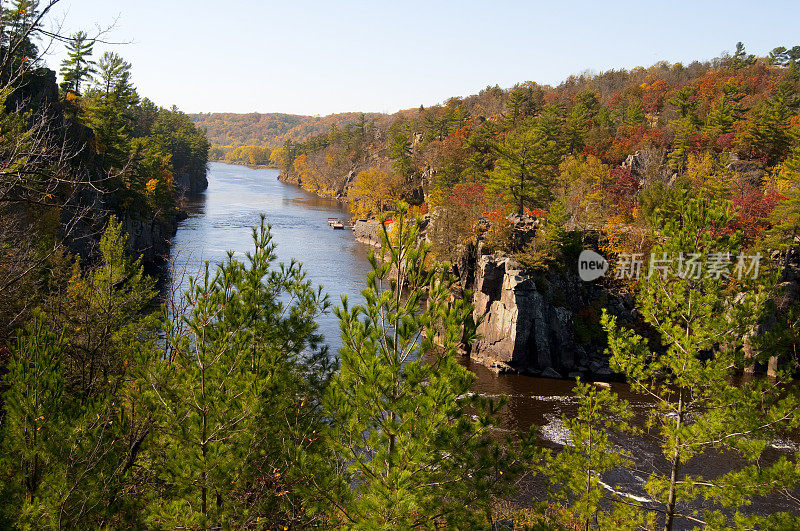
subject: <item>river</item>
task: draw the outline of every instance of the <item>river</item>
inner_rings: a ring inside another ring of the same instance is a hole
[[[348,219],[349,215],[341,203],[309,193],[295,186],[278,182],[278,170],[250,168],[219,163],[209,163],[208,190],[187,205],[189,217],[179,225],[172,247],[172,261],[192,273],[199,271],[205,259],[215,264],[224,259],[230,249],[240,258],[253,247],[250,227],[258,224],[260,214],[264,213],[272,231],[279,262],[288,262],[293,258],[302,262],[312,284],[323,286],[333,304],[338,304],[341,296],[346,295],[352,302],[363,302],[361,295],[370,266],[366,258],[369,247],[356,242],[350,230],[332,230],[327,223],[328,218]],[[578,407],[571,393],[573,382],[516,375],[496,375],[482,366],[463,360],[464,364],[478,376],[473,391],[486,396],[508,395],[509,401],[502,414],[504,429],[514,432],[526,431],[533,425],[540,426],[544,443],[556,447],[566,441],[567,434],[561,421],[562,414],[574,415]],[[637,462],[658,464],[661,459],[659,446],[645,438],[616,441],[631,452]],[[720,457],[690,462],[685,472],[706,475],[727,471],[730,461]],[[319,319],[320,330],[334,353],[340,346],[339,325],[334,313],[330,312]],[[604,478],[620,490],[642,497],[642,476],[626,473]],[[630,402],[641,425],[651,404],[629,391],[625,384],[614,383],[614,390]],[[768,458],[796,450],[796,442],[776,440]],[[782,507],[761,499],[754,507],[760,511],[774,511]]]

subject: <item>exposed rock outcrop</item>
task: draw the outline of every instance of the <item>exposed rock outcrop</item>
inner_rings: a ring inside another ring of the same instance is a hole
[[[542,372],[547,371],[549,376],[564,376],[576,368],[585,354],[575,343],[571,311],[553,304],[537,286],[533,278],[522,273],[514,260],[503,253],[478,257],[474,298],[475,307],[474,317],[478,325],[479,339],[473,347],[472,356],[493,368],[501,371]]]
[[[516,372],[556,378],[565,377],[607,377],[612,376],[604,350],[605,346],[599,324],[600,311],[603,307],[627,321],[631,319],[632,301],[615,298],[599,284],[581,282],[576,272],[548,270],[531,274],[526,274],[512,257],[502,252],[486,255],[480,255],[480,244],[463,247],[460,257],[453,264],[454,272],[461,278],[460,287],[473,290],[474,314],[479,339],[467,350],[471,357],[497,372]]]
[[[380,232],[380,222],[376,220],[356,220],[353,224],[353,233],[356,240],[362,243],[376,247],[380,247],[381,243]]]
[[[208,181],[205,173],[201,174],[181,173],[175,176],[175,185],[181,195],[196,195],[206,190],[208,186]]]
[[[128,235],[128,246],[133,255],[141,255],[145,263],[153,265],[162,263],[169,254],[171,242],[171,238],[175,235],[177,227],[177,219],[163,219],[159,218],[147,219],[139,219],[128,214],[122,221],[123,226]]]

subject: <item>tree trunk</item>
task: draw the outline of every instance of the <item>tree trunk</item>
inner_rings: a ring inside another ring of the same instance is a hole
[[[676,431],[673,442],[675,446],[671,466],[671,471],[666,513],[666,519],[664,529],[666,531],[672,531],[673,527],[676,502],[676,493],[675,493],[680,461],[680,452],[679,448],[680,438],[679,431],[682,426],[682,422],[684,414],[683,407],[683,389],[679,393],[679,398],[677,412],[676,427]]]

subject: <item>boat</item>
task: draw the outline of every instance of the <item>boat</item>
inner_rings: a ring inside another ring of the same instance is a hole
[[[330,221],[329,224],[334,230],[343,230],[344,228],[344,223],[340,220],[335,220],[331,222]]]

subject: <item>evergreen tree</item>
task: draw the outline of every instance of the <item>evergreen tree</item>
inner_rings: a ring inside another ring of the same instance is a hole
[[[10,387],[3,397],[5,413],[0,434],[0,468],[2,476],[0,483],[0,496],[4,501],[0,510],[5,521],[4,527],[28,520],[33,516],[45,517],[47,512],[39,505],[42,483],[49,483],[51,474],[62,467],[66,450],[63,446],[69,426],[64,409],[64,382],[61,367],[64,340],[48,332],[43,314],[38,314],[30,324],[18,336],[16,352],[10,361],[4,383]]]
[[[759,104],[752,113],[745,132],[742,136],[744,146],[752,156],[766,159],[766,162],[772,164],[787,156],[793,145],[790,133],[790,121],[800,108],[800,97],[791,82],[783,81],[774,89],[770,99]]]
[[[136,526],[136,499],[121,495],[124,490],[131,487],[140,446],[149,431],[147,421],[138,416],[128,374],[143,352],[154,352],[156,323],[146,316],[146,307],[155,294],[152,281],[143,275],[139,264],[125,256],[126,239],[119,224],[112,219],[101,240],[101,265],[83,275],[78,267],[62,292],[52,293],[46,304],[48,314],[37,310],[33,319],[19,335],[6,378],[9,389],[3,396],[6,415],[0,428],[0,485],[0,496],[5,501],[0,508],[0,523],[10,523],[19,528],[129,527]]]
[[[199,279],[192,278],[187,296],[188,312],[167,319],[167,351],[148,360],[138,382],[158,433],[148,454],[153,466],[153,485],[159,494],[148,507],[146,519],[150,526],[219,528],[310,526],[312,517],[304,512],[308,504],[296,493],[308,480],[304,466],[313,462],[312,473],[324,475],[325,460],[314,460],[314,448],[318,445],[320,395],[332,368],[325,348],[321,348],[315,320],[327,305],[325,296],[311,287],[298,263],[273,268],[275,246],[262,216],[260,227],[253,228],[254,252],[248,253],[246,264],[232,258],[232,254],[212,272],[207,263]]]
[[[91,80],[92,74],[96,73],[95,64],[90,58],[92,54],[94,42],[90,40],[85,32],[79,31],[72,36],[66,46],[67,50],[67,58],[62,61],[62,67],[60,72],[63,78],[62,88],[72,91],[80,95],[81,84],[85,81]]]
[[[146,343],[148,333],[153,334],[157,327],[153,313],[145,311],[157,295],[155,280],[145,275],[141,259],[133,259],[127,256],[127,234],[115,216],[111,216],[99,243],[99,264],[84,272],[76,260],[71,276],[65,285],[53,294],[46,305],[54,330],[66,330],[67,347],[65,365],[68,385],[81,395],[96,396],[108,387],[110,379],[126,374],[126,365],[136,357],[137,343]]]
[[[392,167],[398,173],[408,182],[413,178],[414,172],[414,162],[412,156],[412,145],[409,133],[405,130],[396,131],[390,136],[389,147],[389,158],[392,159]]]
[[[570,438],[562,450],[548,454],[534,467],[537,472],[547,477],[550,487],[549,499],[567,502],[568,509],[585,530],[592,528],[603,529],[642,529],[649,524],[635,504],[615,492],[610,492],[602,483],[602,475],[608,471],[634,466],[630,454],[615,444],[613,437],[622,434],[637,434],[638,430],[630,424],[633,416],[626,401],[621,399],[611,391],[578,381],[573,391],[578,401],[578,410],[575,416],[562,415],[562,420]]]
[[[95,133],[96,150],[104,157],[108,165],[115,169],[123,169],[131,160],[131,138],[134,126],[134,107],[139,101],[138,95],[130,80],[131,65],[114,52],[105,52],[97,64],[97,81],[87,96],[83,108],[83,120]],[[144,189],[144,183],[124,181],[132,176],[127,174],[120,176],[123,180],[120,187],[124,197],[126,191]],[[126,207],[130,206],[127,202],[123,201]]]
[[[99,77],[97,87],[105,98],[111,100],[118,105],[125,107],[138,103],[138,97],[131,81],[131,64],[126,61],[120,56],[113,52],[105,52],[98,63],[98,75]]]
[[[503,140],[495,143],[494,148],[497,157],[496,164],[489,178],[489,190],[501,197],[508,197],[516,204],[518,213],[522,214],[526,206],[542,208],[547,205],[550,193],[548,184],[553,176],[556,166],[561,162],[563,147],[561,141],[560,120],[550,111],[539,117],[525,120],[507,134]]]
[[[734,380],[736,368],[745,366],[743,339],[758,323],[767,299],[769,280],[747,281],[738,278],[736,253],[740,251],[740,236],[723,230],[733,217],[726,204],[687,198],[683,193],[678,199],[664,206],[653,219],[655,244],[651,260],[675,260],[671,267],[656,270],[642,279],[638,299],[639,311],[656,334],[653,342],[633,331],[619,325],[616,318],[604,313],[602,323],[608,334],[612,368],[626,375],[633,389],[655,400],[648,424],[651,434],[661,442],[664,462],[656,465],[649,475],[645,486],[654,503],[649,506],[663,515],[663,529],[672,530],[680,518],[703,524],[703,515],[686,509],[686,503],[702,496],[727,507],[741,507],[764,487],[751,474],[752,484],[734,473],[729,481],[685,474],[685,468],[692,459],[715,452],[733,451],[746,460],[755,464],[773,438],[797,425],[798,419],[794,412],[800,404],[794,392],[786,396],[780,385],[762,379]],[[708,266],[699,272],[688,263],[689,253],[695,253],[694,262]],[[719,514],[708,513],[704,517],[719,520]]]
[[[696,133],[699,122],[697,111],[698,103],[696,97],[697,90],[692,87],[685,87],[676,93],[668,102],[677,109],[680,118],[669,122],[675,133],[673,150],[668,155],[670,166],[673,170],[680,171],[684,169],[690,150],[692,136]]]
[[[515,89],[510,92],[506,104],[507,111],[506,120],[511,127],[513,127],[525,112],[526,100],[526,96],[523,90],[519,89]]]
[[[741,42],[737,42],[733,56],[731,58],[731,68],[738,69],[754,64],[756,60],[755,56],[751,54],[746,53],[744,44]]]
[[[734,126],[741,117],[743,110],[741,106],[741,100],[746,96],[743,89],[739,83],[728,82],[723,87],[723,93],[714,103],[706,119],[705,130],[712,139],[716,139],[721,135],[733,132]]]
[[[13,0],[10,5],[2,10],[3,20],[4,25],[2,39],[3,59],[3,66],[13,69],[10,73],[8,70],[3,74],[16,73],[19,68],[28,66],[38,58],[38,48],[34,42],[37,35],[37,27],[40,21],[39,0]]]
[[[472,309],[465,299],[451,297],[452,278],[444,264],[429,263],[429,245],[419,243],[419,224],[408,219],[405,206],[400,207],[390,232],[384,222],[382,255],[369,255],[373,268],[363,293],[367,304],[350,307],[345,297],[337,311],[342,330],[341,371],[335,376],[325,400],[331,420],[328,437],[342,472],[334,482],[318,482],[318,488],[328,500],[326,508],[333,525],[357,529],[464,528],[486,527],[492,494],[513,474],[502,452],[488,440],[489,431],[496,426],[496,404],[471,396],[469,391],[475,376],[458,364],[455,356]],[[475,421],[469,417],[469,407],[474,408]]]

